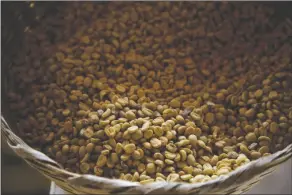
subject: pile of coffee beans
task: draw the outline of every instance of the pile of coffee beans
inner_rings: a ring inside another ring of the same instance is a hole
[[[292,23],[290,19],[276,20],[272,9],[259,4],[238,2],[113,2],[106,3],[90,2],[70,2],[60,13],[45,17],[40,26],[33,29],[27,29],[24,50],[16,59],[9,73],[14,80],[16,86],[8,95],[10,108],[17,120],[18,133],[28,144],[41,151],[61,164],[69,171],[143,183],[158,181],[181,181],[194,183],[208,181],[233,170],[244,164],[282,149],[292,142],[292,65],[291,59],[292,47],[291,37],[292,31]]]

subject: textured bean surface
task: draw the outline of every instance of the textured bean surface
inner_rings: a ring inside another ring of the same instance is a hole
[[[292,86],[291,43],[292,23],[290,19],[278,21],[273,16],[273,10],[263,6],[237,2],[150,2],[146,3],[120,2],[101,3],[93,2],[72,2],[57,15],[44,18],[39,27],[28,30],[23,51],[15,58],[9,74],[13,76],[15,85],[9,94],[9,104],[17,120],[18,134],[30,145],[43,152],[63,165],[66,170],[78,173],[86,173],[144,183],[163,181],[205,182],[228,173],[244,164],[277,151],[291,143],[292,129]],[[63,30],[56,30],[58,26],[62,26]]]

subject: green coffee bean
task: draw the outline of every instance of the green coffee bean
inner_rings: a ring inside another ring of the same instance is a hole
[[[128,154],[130,154],[134,152],[136,148],[135,144],[128,144],[123,147],[124,151]]]

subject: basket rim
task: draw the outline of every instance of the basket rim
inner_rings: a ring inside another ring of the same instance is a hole
[[[214,184],[221,183],[233,176],[239,174],[244,171],[248,170],[255,167],[262,167],[261,172],[269,168],[273,167],[286,161],[292,157],[292,143],[287,146],[283,149],[272,154],[268,156],[262,157],[256,160],[253,160],[241,166],[225,175],[221,175],[214,179],[210,180],[206,182],[196,183],[179,182],[159,181],[155,181],[151,183],[146,184],[142,184],[138,182],[128,181],[120,179],[113,178],[109,178],[98,176],[91,174],[80,174],[65,170],[62,165],[61,165],[54,160],[49,157],[44,153],[34,149],[28,145],[11,130],[8,124],[5,120],[1,111],[1,133],[3,133],[7,143],[12,149],[16,152],[18,156],[22,158],[26,161],[25,158],[15,151],[15,149],[20,148],[35,156],[36,160],[45,161],[40,157],[42,156],[46,158],[46,160],[59,166],[59,167],[51,165],[47,161],[46,166],[50,167],[51,170],[69,175],[68,179],[69,183],[72,180],[74,185],[77,181],[73,181],[74,180],[80,178],[85,178],[88,180],[103,182],[110,184],[115,184],[118,182],[123,185],[134,187],[150,187],[159,184],[178,185],[183,188],[189,188],[187,187],[197,188]],[[288,152],[288,157],[279,162],[275,162],[274,165],[268,165],[272,162],[279,156]],[[17,142],[15,146],[8,142],[11,141],[9,137],[11,135],[18,140],[22,141],[24,144]]]

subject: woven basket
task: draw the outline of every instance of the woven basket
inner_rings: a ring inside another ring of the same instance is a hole
[[[79,194],[163,194],[167,193],[172,194],[238,194],[243,193],[259,182],[265,176],[269,174],[280,164],[292,157],[292,143],[284,149],[273,154],[251,162],[233,171],[227,175],[221,176],[216,179],[203,183],[194,184],[182,183],[157,182],[145,185],[137,183],[115,179],[111,179],[89,175],[82,175],[69,172],[63,169],[62,166],[44,154],[30,147],[11,130],[16,129],[13,125],[13,121],[8,109],[5,106],[5,94],[8,88],[13,86],[13,80],[7,75],[1,75],[2,87],[2,96],[1,101],[2,105],[1,118],[1,132],[6,139],[8,144],[16,154],[25,160],[29,165],[37,170],[64,190],[70,193]],[[35,5],[32,10],[27,2],[5,2],[2,4],[4,8],[2,16],[3,20],[2,25],[2,73],[10,66],[10,60],[17,51],[18,46],[21,42],[24,28],[31,25],[37,25],[42,15],[51,13],[54,10],[55,2],[40,3]],[[37,15],[39,20],[35,20]],[[6,121],[9,121],[10,127]]]

